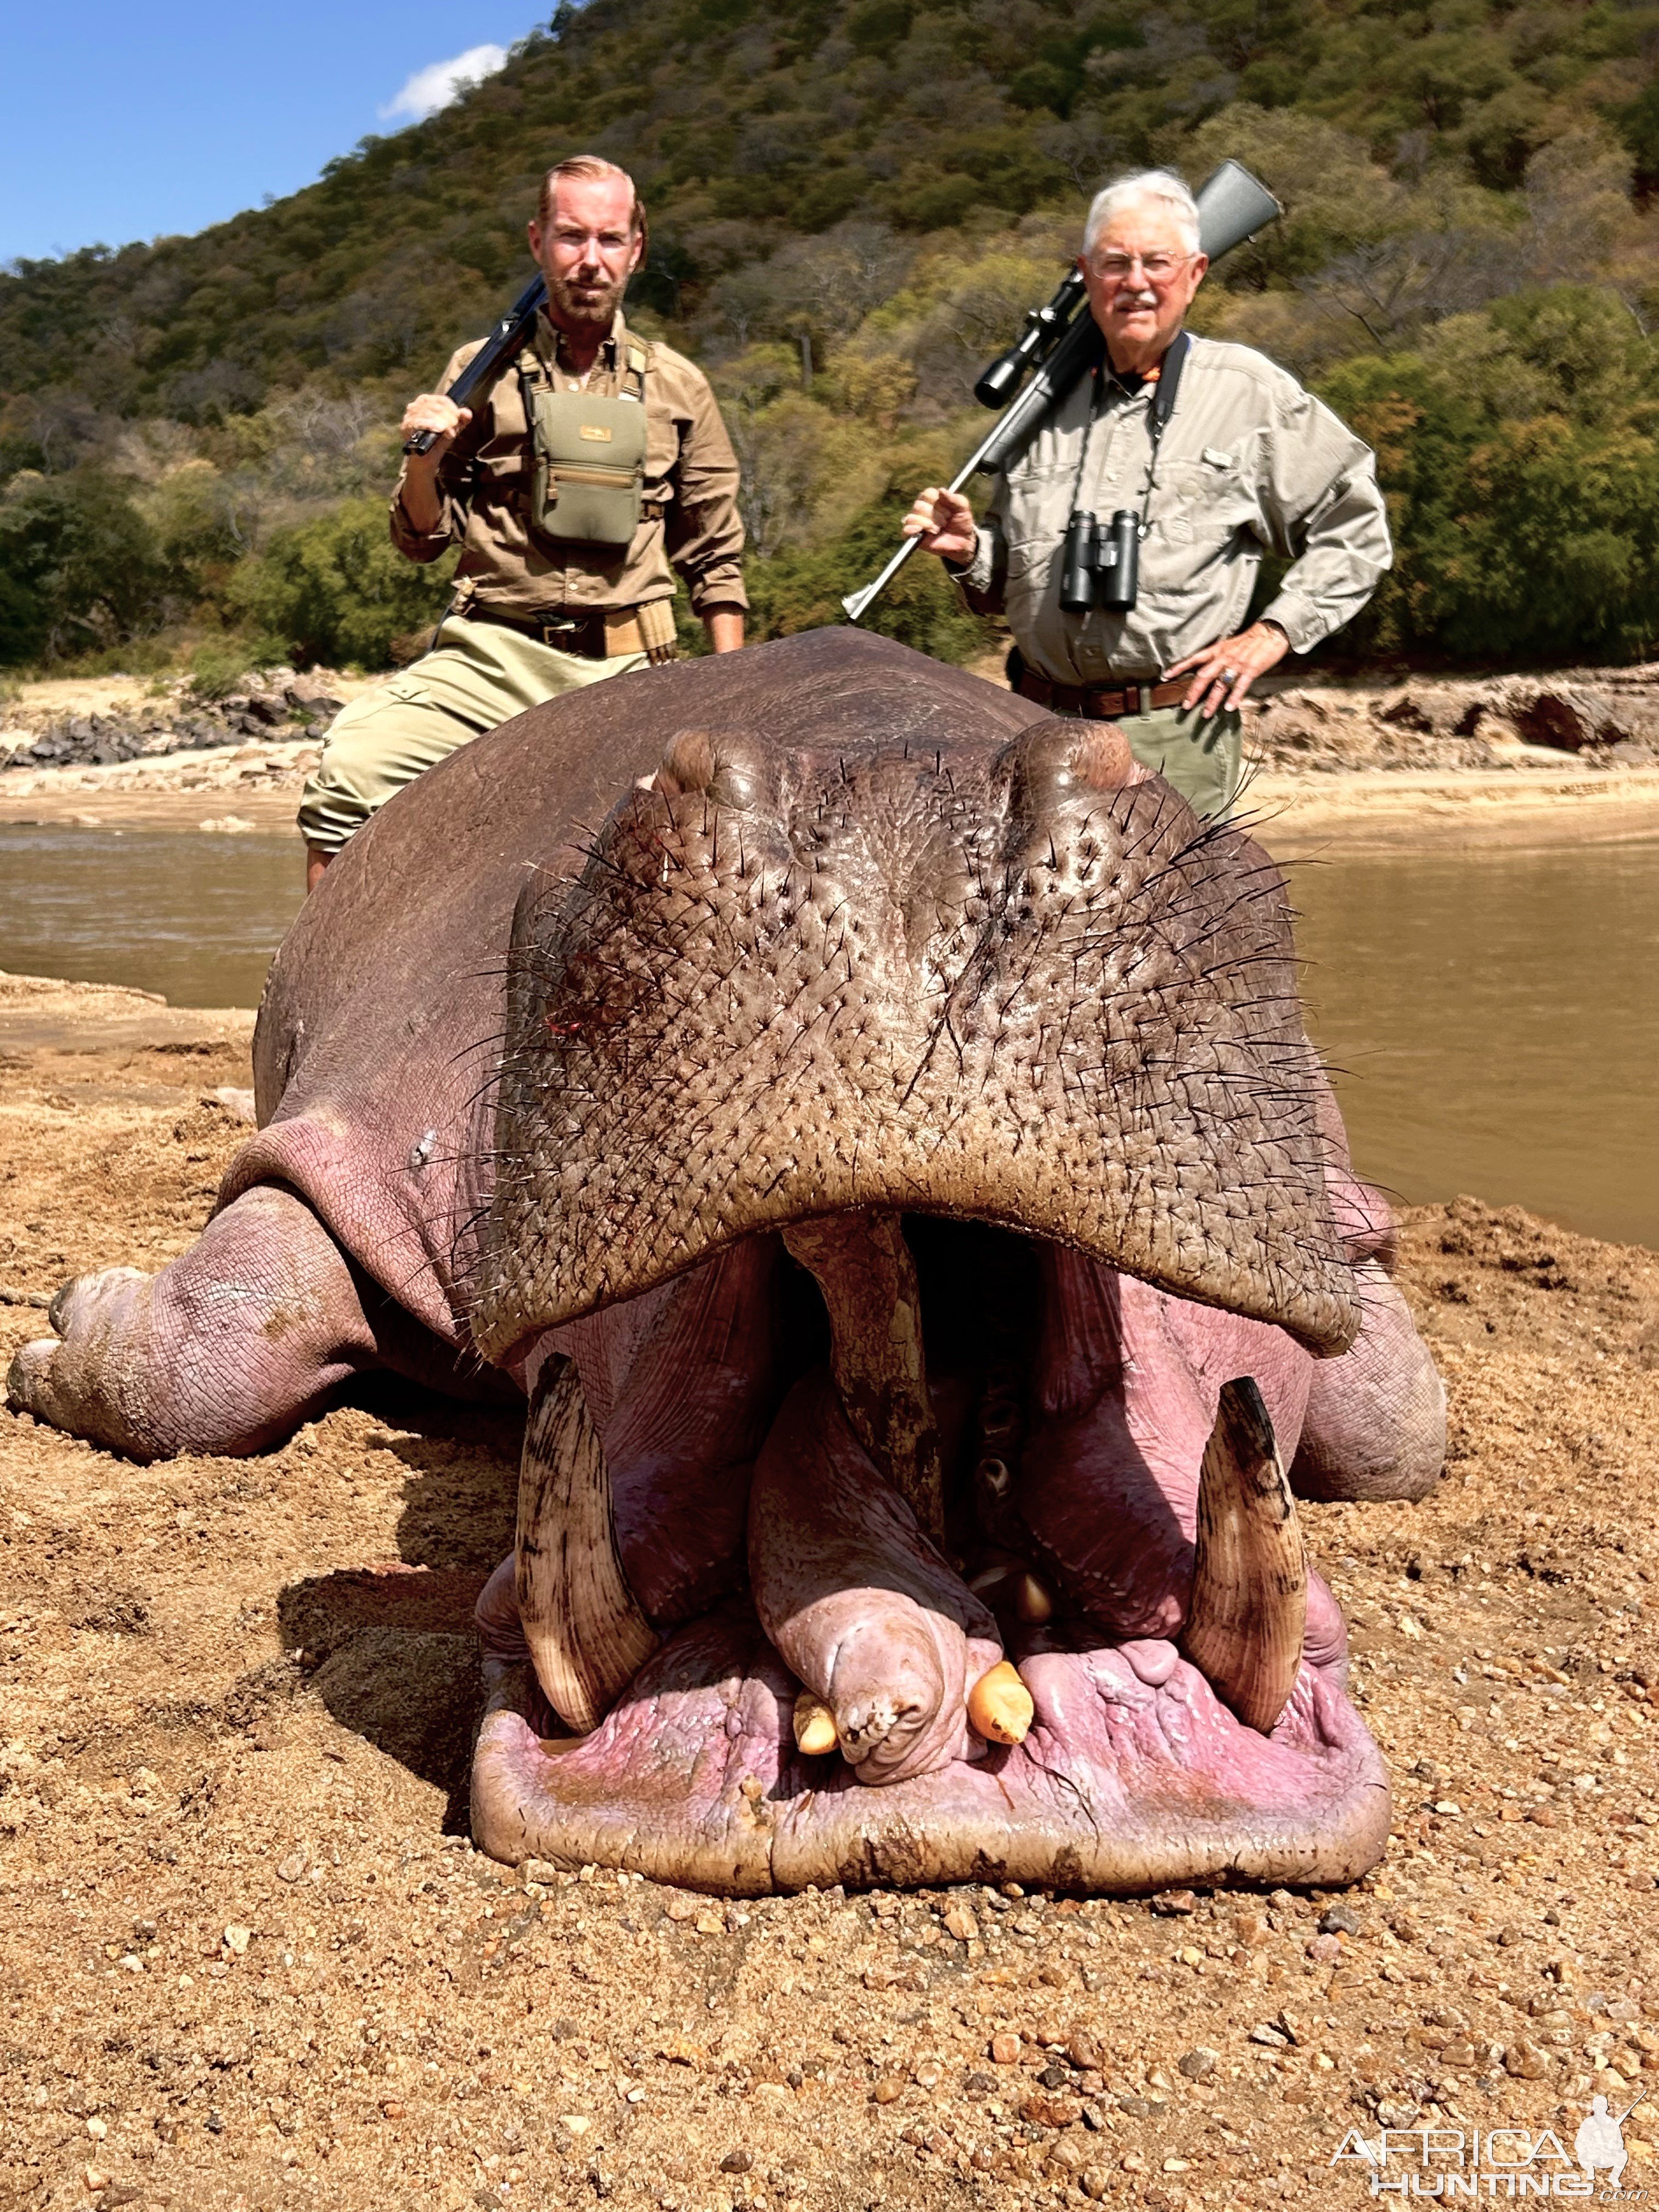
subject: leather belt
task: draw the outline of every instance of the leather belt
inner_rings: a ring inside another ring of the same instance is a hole
[[[1113,719],[1138,714],[1181,702],[1189,687],[1191,679],[1114,689],[1101,686],[1066,684],[1048,680],[1026,667],[1021,668],[1012,686],[1019,695],[1055,712],[1076,714],[1092,719]]]
[[[645,653],[655,659],[673,658],[673,649],[649,647],[636,608],[572,610],[554,609],[543,615],[520,615],[484,606],[474,602],[461,611],[468,620],[491,622],[529,635],[553,649],[595,660]]]

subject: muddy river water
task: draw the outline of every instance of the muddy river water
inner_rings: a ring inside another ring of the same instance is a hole
[[[1659,1247],[1659,840],[1569,849],[1352,857],[1296,864],[1291,874],[1315,1036],[1334,1066],[1358,1167],[1410,1201],[1471,1192],[1497,1204],[1514,1203],[1590,1234]],[[288,836],[0,825],[0,969],[130,984],[195,1006],[256,1003],[267,958],[299,905],[299,852]]]

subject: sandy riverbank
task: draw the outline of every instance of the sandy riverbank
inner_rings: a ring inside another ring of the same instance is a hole
[[[1659,769],[1595,774],[1567,763],[1498,770],[1353,770],[1313,777],[1258,768],[1250,776],[1240,808],[1270,850],[1288,860],[1329,851],[1401,852],[1627,841],[1659,836]],[[131,769],[64,771],[60,782],[39,774],[27,794],[9,793],[0,775],[0,822],[112,829],[233,830],[297,837],[294,818],[304,771],[265,760],[277,747],[260,747],[253,776],[243,777],[241,763],[224,763],[218,778],[185,789],[138,779]]]
[[[1307,1541],[1353,1624],[1355,1696],[1390,1759],[1397,1804],[1389,1859],[1319,1938],[1329,1898],[1225,1894],[1118,1905],[961,1891],[901,1902],[828,1894],[726,1911],[641,1881],[522,1883],[469,1852],[459,1829],[476,1670],[469,1607],[512,1534],[515,1424],[390,1389],[332,1412],[265,1457],[137,1467],[0,1413],[0,1661],[8,1712],[0,1761],[0,1979],[9,2058],[0,2152],[20,2205],[440,2211],[596,2202],[679,2212],[746,2206],[995,2208],[1104,2201],[1158,2211],[1359,2202],[1364,2176],[1328,2165],[1346,2129],[1428,2123],[1574,2130],[1595,2091],[1625,2106],[1659,2062],[1659,1846],[1652,1530],[1659,1507],[1659,1260],[1462,1200],[1409,1216],[1401,1276],[1449,1383],[1453,1437],[1447,1479],[1422,1506],[1304,1508]],[[45,1325],[41,1305],[66,1274],[112,1261],[159,1266],[191,1239],[242,1129],[216,1093],[247,1084],[248,1013],[178,1011],[137,994],[14,980],[0,995],[0,1359]],[[1626,2127],[1630,2185],[1654,2185],[1659,2123],[1644,2103]],[[1019,2036],[1015,2063],[992,2061],[991,2037]]]
[[[1272,850],[1290,860],[1328,851],[1382,852],[1626,841],[1659,835],[1659,667],[1523,679],[1420,681],[1409,687],[1376,678],[1316,687],[1271,683],[1246,717],[1249,781],[1242,805]],[[114,829],[204,830],[292,835],[300,789],[317,756],[318,735],[288,735],[100,764],[0,766],[0,822]],[[132,678],[92,684],[29,686],[29,715],[134,712],[143,690]],[[1534,743],[1523,732],[1547,726],[1577,750]],[[356,696],[368,684],[329,672],[331,690]],[[1000,684],[999,666],[990,659],[975,672]],[[1597,726],[1597,714],[1624,718]]]

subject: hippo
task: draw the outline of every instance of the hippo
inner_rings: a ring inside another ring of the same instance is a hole
[[[471,1772],[474,1838],[500,1860],[621,1868],[715,1893],[1008,1881],[1121,1893],[1194,1883],[1346,1883],[1380,1856],[1391,1814],[1382,1759],[1346,1694],[1344,1622],[1304,1550],[1295,1499],[1418,1498],[1443,1468],[1444,1393],[1395,1285],[1388,1205],[1354,1176],[1330,1086],[1304,1029],[1285,881],[1244,828],[1204,823],[1103,724],[1054,718],[977,678],[857,631],[824,631],[623,677],[543,705],[457,752],[388,804],[331,868],[274,957],[254,1037],[257,1119],[195,1247],[153,1275],[118,1267],[67,1284],[8,1379],[13,1405],[132,1459],[265,1450],[374,1368],[456,1395],[526,1403],[515,1543],[477,1604],[485,1691]]]

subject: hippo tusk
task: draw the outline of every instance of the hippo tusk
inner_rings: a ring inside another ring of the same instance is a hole
[[[538,1683],[553,1707],[573,1730],[585,1735],[597,1726],[623,1688],[656,1648],[658,1638],[629,1591],[614,1534],[610,1472],[574,1365],[559,1358],[549,1362],[532,1393],[521,1457],[515,1545],[515,1587],[522,1625]]]
[[[802,1689],[796,1697],[793,1715],[793,1733],[798,1750],[805,1756],[821,1756],[836,1749],[838,1740],[835,1715],[830,1708],[811,1691]]]
[[[1033,1697],[1012,1662],[1005,1659],[988,1669],[969,1692],[966,1706],[968,1718],[975,1733],[987,1741],[1012,1747],[1023,1742],[1033,1722],[1035,1709]]]
[[[1182,1648],[1221,1698],[1248,1725],[1266,1735],[1274,1725],[1295,1685],[1303,1650],[1307,1607],[1307,1565],[1294,1503],[1279,1455],[1271,1421],[1255,1380],[1246,1377],[1223,1384],[1214,1426],[1203,1455],[1198,1492],[1194,1580]]]
[[[908,1504],[923,1533],[937,1540],[944,1534],[944,1480],[940,1443],[927,1385],[919,1285],[914,1261],[896,1212],[872,1212],[798,1222],[783,1232],[786,1248],[817,1279],[830,1316],[833,1378],[854,1433]]]

